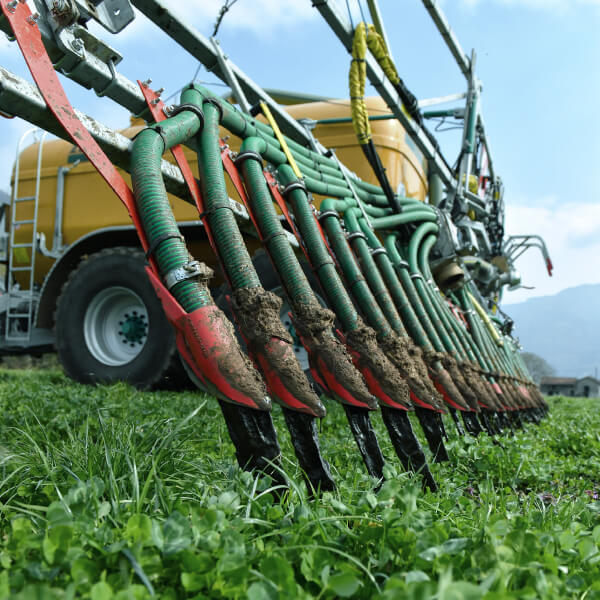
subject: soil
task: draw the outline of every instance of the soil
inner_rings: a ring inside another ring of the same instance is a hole
[[[361,323],[358,328],[347,333],[347,344],[360,355],[359,360],[360,364],[370,369],[384,392],[394,401],[407,407],[411,407],[409,386],[393,363],[388,359],[382,348],[379,347],[374,330]]]
[[[289,405],[270,390],[273,397],[288,408],[319,417],[324,417],[327,411],[307,379],[293,349],[293,339],[280,320],[281,298],[273,293],[258,287],[256,288],[242,288],[234,291],[232,297],[232,306],[237,322],[252,354],[263,356],[268,362],[273,371],[278,375],[287,391],[302,404],[302,408]]]
[[[233,326],[227,317],[220,311],[211,312],[211,328],[219,334],[222,342],[221,351],[217,358],[219,371],[231,386],[253,400],[260,410],[270,410],[271,404],[263,379],[250,360],[242,351],[237,340]],[[203,339],[192,323],[190,325],[192,334],[198,339],[199,345],[203,346]]]
[[[380,345],[389,359],[407,382],[412,392],[421,400],[431,405],[436,409],[444,407],[443,398],[435,388],[429,378],[427,368],[423,360],[422,350],[414,344],[409,337],[400,337],[394,334],[380,341]]]
[[[488,407],[493,410],[502,410],[502,408],[498,401],[497,397],[488,381],[485,378],[484,373],[472,363],[468,361],[464,361],[461,365],[462,372],[467,384],[475,390],[480,400]]]
[[[479,411],[478,399],[477,396],[481,393],[475,381],[471,382],[476,384],[473,386],[468,383],[465,376],[465,372],[460,368],[455,358],[449,355],[445,355],[442,364],[448,372],[467,403],[472,410]]]
[[[335,314],[331,311],[318,305],[298,305],[293,306],[293,322],[296,330],[307,347],[309,354],[320,357],[337,379],[354,398],[374,410],[378,407],[376,398],[370,393],[360,372],[356,369],[348,352],[344,346],[334,335],[332,330],[335,318]]]
[[[448,395],[457,405],[468,409],[469,407],[447,370],[443,366],[443,361],[447,355],[444,353],[431,350],[426,350],[423,354],[425,362],[428,366],[433,380],[443,387]]]

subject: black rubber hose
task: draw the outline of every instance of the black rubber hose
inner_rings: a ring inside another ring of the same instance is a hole
[[[328,491],[334,491],[336,487],[330,470],[330,466],[320,453],[320,448],[316,420],[313,416],[295,411],[282,406],[284,417],[289,430],[297,459],[301,468],[308,488],[312,496]]]
[[[481,424],[476,420],[475,413],[463,411],[462,417],[467,430],[472,436],[477,437],[482,431]]]
[[[449,406],[447,409],[450,413],[456,428],[459,435],[463,436],[465,435],[465,431],[460,421],[457,412],[458,411],[454,408]]]
[[[343,406],[345,410],[349,424],[369,475],[381,481],[384,479],[383,472],[383,468],[385,461],[379,445],[369,417],[369,410],[345,404]]]
[[[441,429],[433,411],[417,406],[415,411],[425,435],[430,449],[433,454],[434,462],[441,462],[450,461],[443,441],[444,433]]]
[[[438,487],[432,475],[421,447],[413,432],[407,412],[388,408],[382,405],[381,410],[383,420],[387,428],[390,438],[398,456],[405,469],[422,475],[424,487],[428,488],[433,492],[437,491]]]
[[[281,471],[281,451],[271,417],[269,412],[255,410],[218,399],[219,403],[224,416],[229,433],[236,449],[236,457],[241,468],[248,471],[258,470],[269,476],[277,484],[287,488],[287,483]]]

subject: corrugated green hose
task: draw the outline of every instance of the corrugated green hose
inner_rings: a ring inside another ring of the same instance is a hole
[[[350,243],[361,263],[363,272],[373,295],[377,301],[387,320],[396,333],[402,335],[406,335],[406,330],[401,319],[379,270],[371,253],[366,239],[360,236],[364,236],[358,223],[358,216],[362,214],[359,208],[347,208],[344,212],[344,220],[348,231],[351,235],[356,234],[361,234],[352,237]]]
[[[169,148],[192,138],[200,129],[200,119],[191,111],[184,111],[176,116],[164,121],[160,125],[144,129],[135,139],[132,150],[131,172],[134,194],[142,223],[150,249],[155,247],[154,254],[160,273],[164,276],[171,271],[183,267],[189,263],[191,258],[179,231],[169,203],[160,168],[161,155]],[[171,291],[186,312],[191,312],[200,307],[213,304],[205,282],[193,278],[175,284]]]
[[[293,303],[317,306],[318,302],[292,247],[286,236],[273,204],[271,196],[262,171],[262,165],[255,157],[244,159],[239,167],[248,188],[253,204],[255,217],[257,221],[258,228],[277,271],[281,276],[286,291]],[[254,153],[261,156],[266,150],[266,143],[262,138],[250,137],[243,141],[240,150],[240,157],[247,153]]]
[[[340,265],[349,289],[367,318],[367,322],[374,328],[380,338],[385,338],[392,334],[392,329],[384,314],[375,300],[363,275],[351,252],[339,219],[336,208],[340,201],[327,198],[321,203],[321,221],[326,232],[330,243]],[[339,208],[344,209],[345,204]]]
[[[360,326],[360,318],[342,282],[339,277],[333,261],[322,238],[305,191],[299,187],[288,192],[287,199],[291,204],[294,215],[309,255],[312,265],[328,299],[345,331],[354,331]],[[299,183],[290,166],[283,164],[277,170],[278,178],[284,186],[294,183]]]
[[[201,187],[206,215],[203,217],[210,223],[211,231],[220,252],[220,257],[227,272],[233,289],[260,287],[260,281],[253,265],[228,199],[219,147],[216,142],[219,138],[219,110],[206,100],[202,105],[205,118],[205,124],[198,141],[198,164]],[[182,96],[182,101],[198,104],[200,100],[194,90],[186,90]]]

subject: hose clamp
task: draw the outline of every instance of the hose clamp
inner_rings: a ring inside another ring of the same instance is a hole
[[[157,124],[155,124],[144,128],[139,131],[131,138],[131,142],[134,142],[140,135],[146,131],[152,131],[160,136],[163,143],[163,154],[168,148],[162,127]]]
[[[213,271],[210,267],[199,261],[194,260],[182,266],[175,268],[166,273],[163,277],[166,286],[169,290],[177,284],[185,280],[198,277],[207,280],[212,277]]]
[[[383,255],[383,254],[387,255],[387,251],[386,249],[382,247],[378,247],[378,248],[371,249],[371,255],[374,256],[381,254]]]
[[[200,122],[200,126],[199,131],[203,130],[205,120],[205,116],[203,110],[198,106],[192,103],[185,103],[175,107],[170,114],[170,118],[171,118],[184,111],[189,111],[195,114],[198,118]]]
[[[222,106],[220,102],[214,98],[210,97],[204,99],[204,103],[208,103],[212,105],[218,110],[219,114],[219,124],[221,124],[223,120],[224,116],[224,111]]]
[[[367,238],[366,235],[362,232],[354,232],[347,235],[347,237],[348,243],[355,239],[364,239],[366,242]]]
[[[219,203],[211,207],[200,213],[199,214],[199,220],[203,220],[206,218],[211,218],[212,214],[219,210],[227,209],[234,213],[234,209],[232,207],[229,203]]]
[[[408,269],[409,268],[409,264],[405,260],[401,260],[395,263],[395,267],[400,268]]]
[[[248,159],[258,161],[262,168],[263,161],[261,156],[259,153],[252,151],[245,151],[238,154],[234,161],[234,163],[238,168],[241,163]]]
[[[421,273],[413,273],[409,276],[414,280],[419,279],[423,280],[423,277]]]
[[[336,265],[331,257],[327,257],[327,258],[317,265],[313,265],[312,268],[313,272],[318,273],[319,270],[323,267],[329,265]]]
[[[300,181],[294,181],[289,184],[283,189],[282,194],[283,197],[287,197],[288,194],[292,191],[296,189],[299,189],[305,191],[303,192],[308,192],[304,183]]]
[[[334,217],[338,219],[339,221],[340,217],[336,210],[327,210],[320,213],[318,217],[319,222],[321,222],[325,219],[329,217]]]
[[[167,233],[154,239],[149,245],[148,249],[145,254],[146,259],[149,259],[151,255],[153,255],[161,244],[165,241],[172,239],[178,239],[181,243],[185,244],[185,240],[183,236],[179,233]]]

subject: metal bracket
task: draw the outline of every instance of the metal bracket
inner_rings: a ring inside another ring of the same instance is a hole
[[[129,0],[74,0],[84,17],[91,18],[95,20],[111,33],[118,33],[134,20],[135,14]]]

